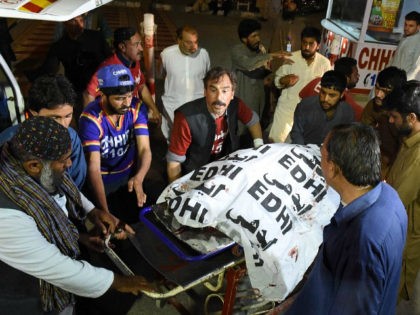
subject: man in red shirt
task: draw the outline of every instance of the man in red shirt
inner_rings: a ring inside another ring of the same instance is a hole
[[[238,149],[239,147],[238,120],[246,125],[254,141],[254,148],[263,144],[261,128],[258,115],[247,106],[239,98],[233,97],[236,85],[236,78],[234,73],[220,67],[216,67],[208,71],[204,79],[204,97],[187,103],[175,111],[174,125],[171,134],[167,157],[167,170],[169,183],[185,174]]]
[[[350,90],[355,87],[359,79],[359,75],[357,65],[357,60],[353,58],[349,57],[342,57],[335,62],[334,66],[334,70],[338,71],[345,75],[347,79],[347,84],[345,92],[344,90],[343,100],[351,106],[354,112],[355,121],[360,121],[363,110],[363,107],[356,102],[353,97],[349,91]],[[299,96],[303,98],[319,94],[321,87],[320,85],[321,77],[317,77],[310,82],[300,91]]]
[[[145,77],[140,68],[140,60],[143,49],[141,43],[141,38],[139,33],[134,29],[130,27],[123,27],[115,30],[114,35],[114,45],[115,53],[104,61],[98,68],[102,68],[108,65],[117,64],[121,64],[129,68],[135,82],[133,96],[134,96],[142,100],[148,108],[149,112],[149,121],[161,124],[161,115],[154,101],[148,88],[145,83]],[[88,84],[84,93],[84,105],[86,106],[98,96],[100,95],[97,73],[95,73]]]

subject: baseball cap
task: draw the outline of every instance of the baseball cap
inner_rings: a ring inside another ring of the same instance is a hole
[[[134,81],[130,70],[123,65],[119,64],[115,64],[111,65],[105,66],[98,70],[97,75],[98,81],[98,85],[99,89],[113,88],[126,87],[134,86]]]
[[[114,32],[114,43],[113,41],[114,47],[117,47],[119,43],[128,40],[133,36],[135,35],[136,31],[134,28],[130,27],[120,27],[122,28],[117,28]]]

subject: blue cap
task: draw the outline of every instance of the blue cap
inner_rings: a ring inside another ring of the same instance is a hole
[[[109,65],[101,68],[97,71],[98,84],[99,89],[106,88],[112,88],[134,86],[134,81],[131,73],[129,69],[124,66],[120,64]]]

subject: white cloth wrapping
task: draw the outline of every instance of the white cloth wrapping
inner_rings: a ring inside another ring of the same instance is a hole
[[[314,259],[321,243],[323,227],[329,223],[339,204],[339,196],[335,191],[327,187],[320,168],[320,147],[285,144],[269,144],[258,148],[237,151],[220,160],[206,165],[173,182],[163,192],[157,202],[167,202],[176,219],[182,224],[194,227],[212,226],[220,230],[241,245],[244,249],[247,267],[252,285],[261,291],[264,298],[268,300],[281,301],[295,288]]]

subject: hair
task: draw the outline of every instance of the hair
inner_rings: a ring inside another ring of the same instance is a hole
[[[28,95],[28,99],[26,105],[26,109],[38,112],[42,109],[54,109],[64,104],[74,106],[76,99],[76,94],[70,81],[62,75],[45,75],[36,79],[29,90]]]
[[[345,90],[347,83],[346,76],[345,78],[344,74],[336,70],[330,70],[326,72],[325,72],[321,79],[321,83],[320,81],[322,87],[330,88],[338,91],[341,93]]]
[[[420,13],[416,11],[412,11],[410,12],[405,16],[405,20],[414,21],[416,21],[416,24],[419,25],[420,23]]]
[[[232,89],[235,90],[237,84],[237,80],[236,76],[233,72],[219,66],[210,69],[206,74],[203,80],[204,84],[204,87],[207,88],[207,85],[209,81],[217,80],[221,78],[223,75],[227,75],[229,78],[232,84]]]
[[[237,31],[239,38],[242,41],[243,38],[247,38],[253,32],[261,30],[261,23],[254,19],[244,19],[239,23]]]
[[[394,110],[401,114],[405,116],[413,112],[417,117],[418,120],[420,120],[420,81],[414,80],[410,80],[404,84],[401,88],[395,89],[388,95],[384,98],[384,108],[388,110]]]
[[[122,43],[127,40],[130,40],[131,37],[135,35],[137,31],[132,27],[121,27],[116,29],[115,29],[114,33],[113,44],[115,51],[120,51],[120,49],[119,44]]]
[[[310,37],[311,38],[315,38],[317,43],[320,43],[321,37],[321,32],[318,28],[310,26],[308,26],[304,28],[301,33],[301,40],[306,37],[306,38]]]
[[[347,77],[351,76],[353,69],[353,67],[357,67],[357,60],[353,58],[349,57],[340,57],[334,64],[334,70],[335,70],[343,74]]]
[[[198,35],[198,33],[195,27],[189,25],[185,25],[176,29],[176,33],[177,39],[181,40],[183,35],[183,32],[189,33],[194,35]]]
[[[392,89],[399,88],[404,84],[407,80],[406,72],[403,70],[393,66],[386,68],[379,72],[376,82],[380,87]]]
[[[375,186],[381,181],[381,169],[380,146],[379,140],[373,127],[359,123],[352,123],[350,124],[343,124],[333,127],[329,134],[328,141],[326,145],[326,149],[328,153],[328,160],[333,162],[340,169],[342,174],[348,182],[356,186],[365,186],[370,185]]]

